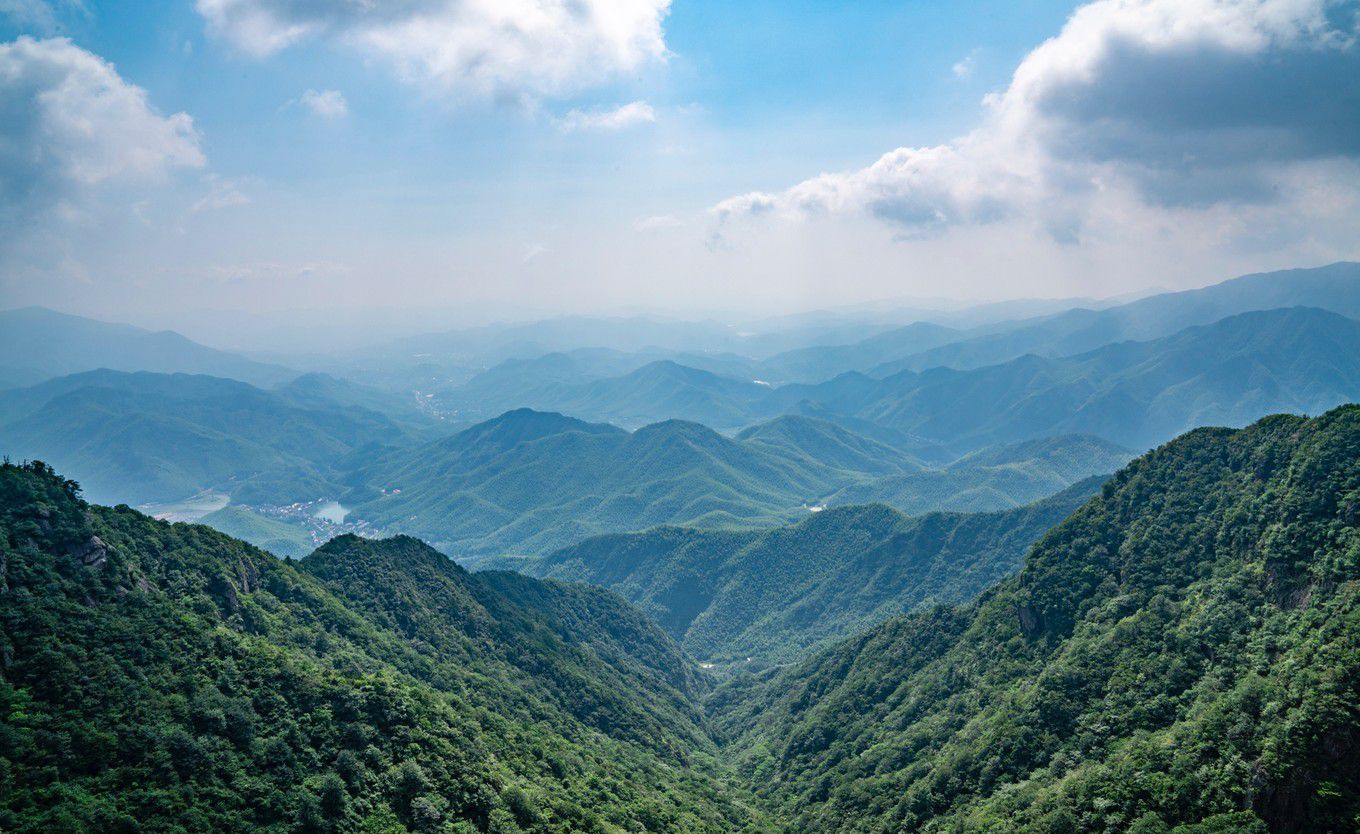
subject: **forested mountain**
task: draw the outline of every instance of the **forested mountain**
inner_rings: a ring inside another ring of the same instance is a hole
[[[99,369],[169,373],[203,374],[235,379],[263,386],[278,385],[298,375],[294,371],[203,346],[171,331],[153,332],[123,324],[114,324],[32,307],[0,311],[0,388],[28,386],[50,378]]]
[[[504,573],[470,574],[417,540],[337,538],[299,563],[284,562],[202,526],[159,523],[127,508],[87,507],[46,465],[0,465],[0,820],[4,831],[477,831],[840,832],[889,830],[1019,832],[1350,832],[1360,811],[1360,407],[1347,406],[1315,419],[1274,416],[1244,430],[1199,429],[1134,461],[1046,535],[1054,505],[985,516],[900,517],[881,507],[831,509],[792,529],[732,535],[670,529],[593,541],[552,558],[627,588],[631,572],[658,591],[639,600],[688,642],[781,633],[885,591],[903,608],[920,607],[793,665],[735,674],[706,697],[707,677],[660,628],[611,592]],[[1019,573],[957,607],[927,605],[1004,574],[1027,538],[1038,537]],[[687,572],[728,572],[729,584],[686,610]],[[702,631],[723,612],[765,612],[727,632]]]
[[[1360,263],[1344,262],[1321,267],[1247,275],[1195,290],[1159,294],[1105,309],[1077,308],[1037,319],[986,326],[962,338],[865,369],[871,376],[885,376],[904,370],[923,370],[936,367],[969,369],[1002,363],[1029,354],[1054,357],[1075,355],[1121,341],[1147,341],[1246,312],[1302,306],[1327,310],[1351,318],[1360,318]]]
[[[699,424],[670,420],[629,433],[612,426],[586,423],[559,415],[519,409],[443,440],[394,454],[355,477],[367,485],[346,498],[358,517],[429,539],[456,556],[545,552],[595,534],[679,523],[713,527],[772,525],[792,521],[805,505],[857,476],[804,457],[779,453],[769,447],[730,440]]]
[[[738,679],[714,696],[712,704],[743,777],[784,814],[786,831],[1147,832],[1353,832],[1360,815],[1360,442],[1360,407],[1347,406],[1315,419],[1276,415],[1243,430],[1199,429],[1132,462],[1097,497],[1041,539],[1026,557],[1021,571],[970,605],[927,609],[878,627],[796,667]]]
[[[1108,444],[1084,439],[1057,438],[1047,443],[1052,461],[1025,446],[1009,464],[983,460],[974,468],[966,460],[947,472],[925,471],[910,453],[859,436],[826,421],[792,416],[752,428],[731,440],[700,424],[671,420],[628,432],[606,424],[593,424],[560,415],[520,409],[438,441],[392,452],[347,477],[356,487],[342,497],[355,516],[379,528],[409,533],[426,539],[458,558],[544,554],[595,535],[669,525],[724,529],[779,526],[798,520],[854,484],[870,492],[881,479],[883,500],[917,513],[940,509],[1004,509],[1050,495],[1083,478],[1112,471],[1129,457]]]
[[[824,500],[828,506],[882,502],[910,515],[942,509],[965,512],[993,511],[1016,507],[1056,493],[1089,476],[1113,472],[1123,466],[1133,456],[1128,450],[1090,435],[1059,435],[984,448],[961,458],[948,466],[879,478],[844,487]]]
[[[846,345],[820,345],[788,351],[766,358],[756,365],[755,372],[764,380],[777,384],[796,382],[816,383],[849,371],[867,371],[896,358],[912,355],[966,338],[966,332],[925,321],[920,321]]]
[[[286,563],[205,527],[159,523],[131,510],[88,507],[74,496],[74,486],[43,467],[2,465],[0,478],[0,829],[17,834],[60,831],[119,832],[237,831],[400,832],[735,831],[752,816],[721,780],[696,701],[706,684],[693,665],[661,630],[608,592],[505,575],[471,575],[416,540],[337,539],[298,564]]]
[[[237,500],[284,503],[340,494],[337,480],[351,453],[405,440],[405,431],[385,415],[364,407],[302,395],[293,387],[282,393],[263,390],[238,381],[205,376],[95,371],[52,380],[31,388],[0,392],[0,451],[16,459],[46,459],[80,480],[91,497],[98,500],[132,503],[180,499],[209,488],[229,493]]]
[[[832,422],[800,415],[786,415],[768,422],[749,427],[736,435],[737,440],[767,446],[810,458],[843,469],[883,475],[921,472],[927,465],[899,447],[857,434]]]
[[[1027,547],[1099,489],[1100,479],[1089,479],[1047,500],[1017,510],[980,514],[936,513],[910,518],[880,504],[829,509],[791,527],[767,531],[711,531],[671,527],[593,538],[538,559],[490,560],[533,575],[605,586],[619,593],[653,617],[694,656],[713,661],[752,659],[759,665],[799,658],[868,626],[927,603],[968,601],[994,582],[1015,572]]]
[[[1007,363],[966,371],[938,367],[921,373],[905,372],[878,382],[856,375],[815,386],[789,386],[777,392],[787,399],[808,399],[831,411],[838,411],[962,450],[1061,433],[1089,433],[1132,449],[1145,449],[1201,424],[1239,426],[1272,412],[1316,413],[1360,397],[1360,322],[1318,309],[1294,308],[1242,314],[1151,341],[1113,344],[1082,355],[1057,359],[1028,356]]]

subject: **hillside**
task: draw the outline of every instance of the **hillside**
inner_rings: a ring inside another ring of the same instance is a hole
[[[696,702],[704,687],[693,666],[660,630],[607,592],[505,576],[474,577],[415,540],[338,538],[295,566],[204,527],[159,523],[126,508],[89,507],[75,497],[75,486],[41,466],[0,465],[0,742],[0,828],[8,832],[97,831],[555,832],[590,831],[729,832],[751,818],[722,785]]]
[[[270,518],[239,505],[230,505],[202,516],[198,522],[234,538],[246,541],[277,556],[296,559],[301,559],[313,551],[316,545],[308,531],[301,527]]]
[[[1056,493],[1085,478],[1115,471],[1133,457],[1129,451],[1091,435],[1062,435],[983,448],[941,468],[889,476],[848,486],[825,499],[828,506],[882,502],[910,515],[941,510],[961,512],[987,512],[1017,507]]]
[[[990,584],[1014,572],[1028,546],[1098,490],[1099,479],[1092,479],[1035,505],[1007,512],[976,514],[938,513],[910,518],[881,505],[830,509],[791,527],[759,532],[726,532],[663,527],[641,533],[594,538],[536,560],[507,561],[517,569],[538,576],[603,585],[623,595],[653,617],[696,658],[719,661],[752,658],[762,665],[801,657],[870,625],[930,602],[968,601]]]
[[[1318,309],[1293,308],[1247,313],[1150,341],[1112,344],[1084,354],[1062,358],[1027,356],[1007,363],[966,371],[938,367],[921,373],[905,372],[877,382],[835,380],[819,386],[789,386],[783,397],[813,400],[828,408],[963,450],[1056,434],[1093,434],[1130,449],[1145,449],[1201,425],[1242,426],[1267,414],[1282,412],[1315,414],[1360,397],[1360,322]]]
[[[785,415],[768,422],[749,427],[735,436],[740,441],[759,444],[816,460],[839,468],[878,475],[920,472],[926,465],[900,448],[855,433],[832,422],[800,415]]]
[[[312,395],[302,399],[293,388],[284,393],[263,390],[237,381],[204,376],[96,371],[51,380],[31,388],[0,392],[0,451],[17,460],[43,459],[81,481],[90,497],[111,503],[137,503],[176,500],[210,488],[227,493],[237,500],[259,503],[284,503],[340,494],[338,480],[350,454],[408,440],[405,431],[381,412]]]
[[[1002,363],[1030,354],[1052,357],[1072,356],[1121,341],[1146,341],[1167,336],[1189,327],[1205,325],[1246,312],[1301,306],[1323,309],[1351,318],[1360,318],[1360,263],[1342,262],[1322,267],[1246,275],[1198,289],[1155,295],[1102,310],[1078,308],[1034,319],[981,327],[971,336],[930,348],[866,369],[871,375],[882,377],[905,370],[920,371],[935,367],[970,369]]]
[[[1117,474],[1096,498],[1042,538],[1026,557],[1022,570],[968,606],[926,609],[868,631],[796,667],[738,679],[713,696],[712,705],[743,776],[785,816],[784,831],[1168,832],[1353,832],[1360,810],[1360,515],[1360,407],[1346,406],[1315,419],[1273,416],[1243,430],[1201,429],[1153,451]]]
[[[806,512],[802,505],[857,477],[815,461],[724,438],[705,426],[671,420],[631,432],[551,414],[519,409],[446,439],[392,455],[356,476],[368,486],[345,500],[359,518],[425,538],[459,557],[508,553],[542,553],[599,533],[639,529],[671,522],[715,527],[776,525]]]
[[[29,386],[53,377],[100,369],[208,375],[235,379],[264,387],[284,383],[298,374],[280,366],[257,362],[238,355],[203,346],[171,331],[153,332],[123,324],[108,323],[36,307],[0,311],[0,388]]]

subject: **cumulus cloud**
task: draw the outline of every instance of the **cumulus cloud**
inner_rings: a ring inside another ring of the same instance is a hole
[[[205,162],[191,117],[183,113],[163,117],[149,104],[146,91],[121,79],[113,65],[61,38],[40,40],[25,36],[0,46],[0,214],[10,231],[60,206],[70,212],[86,193],[103,184],[144,182],[162,179],[173,169],[200,167]]]
[[[722,202],[712,210],[721,222],[759,215],[804,218],[818,214],[862,212],[886,220],[908,236],[936,234],[950,228],[979,226],[1019,217],[1038,223],[1056,240],[1074,241],[1092,216],[1114,217],[1115,211],[1212,211],[1227,206],[1265,206],[1299,196],[1322,169],[1330,170],[1360,191],[1356,165],[1360,158],[1360,7],[1353,0],[1098,0],[1076,10],[1059,34],[1032,51],[1017,68],[1007,88],[987,98],[984,122],[962,138],[934,147],[896,149],[861,171],[820,175],[781,192],[746,194]]]
[[[347,101],[341,92],[337,90],[324,90],[320,91],[309,89],[299,99],[300,103],[317,116],[329,119],[341,118],[347,116],[349,111]]]
[[[521,100],[561,94],[598,83],[665,56],[662,22],[671,0],[400,0],[384,3],[361,0],[198,0],[197,6],[212,30],[249,54],[266,56],[305,40],[327,37],[389,62],[403,78],[443,94]]]
[[[566,132],[587,131],[611,131],[656,122],[655,110],[646,101],[635,101],[609,110],[595,110],[591,111],[573,110],[568,112],[558,123],[560,129]]]

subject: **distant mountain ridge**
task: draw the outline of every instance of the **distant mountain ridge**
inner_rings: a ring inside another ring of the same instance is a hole
[[[1074,356],[1114,342],[1155,340],[1184,329],[1248,312],[1302,306],[1326,310],[1350,318],[1360,318],[1360,262],[1339,262],[1325,266],[1246,275],[1198,289],[1162,293],[1101,310],[1078,308],[1033,320],[993,326],[973,338],[963,339],[868,369],[869,375],[881,377],[904,370],[923,370],[935,367],[970,369],[997,364],[1031,353],[1049,357]]]
[[[1318,413],[1360,397],[1360,322],[1320,309],[1293,308],[1245,313],[1146,342],[1121,342],[1071,357],[1047,358],[1032,355],[975,370],[935,368],[918,373],[907,371],[877,382],[858,377],[781,390],[786,398],[805,398],[824,407],[963,450],[1056,434],[1092,434],[1133,449],[1146,449],[1198,425],[1240,426],[1271,412]]]
[[[338,494],[343,488],[336,479],[350,466],[350,454],[373,454],[383,445],[406,441],[406,431],[385,415],[361,406],[259,389],[240,381],[197,375],[126,373],[102,370],[55,379],[27,389],[0,392],[0,451],[16,459],[46,459],[82,479],[90,496],[110,501],[135,503],[176,500],[209,489],[230,493],[237,501],[283,503]]]
[[[112,370],[199,374],[230,378],[265,387],[281,384],[299,374],[281,366],[263,363],[201,345],[171,331],[152,332],[124,324],[113,324],[36,307],[0,311],[0,388],[31,385],[53,377],[105,368]]]

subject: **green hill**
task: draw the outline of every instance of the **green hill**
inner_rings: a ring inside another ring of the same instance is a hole
[[[1022,509],[984,514],[939,513],[910,518],[882,505],[831,508],[793,526],[769,531],[706,531],[669,527],[639,533],[596,537],[539,559],[501,562],[533,575],[602,585],[616,591],[651,615],[692,654],[708,661],[752,659],[762,664],[798,658],[892,616],[931,602],[968,601],[992,583],[1015,572],[1027,547],[1099,489],[1099,479],[1090,479],[1054,497]]]
[[[768,422],[749,427],[736,435],[738,440],[757,443],[803,456],[843,469],[877,475],[889,475],[920,472],[926,465],[898,447],[859,435],[831,422],[801,415],[786,415]]]
[[[795,667],[734,680],[711,701],[732,757],[748,782],[785,815],[784,831],[1069,832],[1348,832],[1360,817],[1360,407],[1348,406],[1314,419],[1277,415],[1243,430],[1199,429],[1135,461],[1105,485],[1100,495],[1038,541],[1018,574],[968,606],[933,608],[891,621]]]
[[[792,664],[730,674],[717,689],[661,627],[608,590],[499,572],[471,574],[415,539],[338,538],[294,564],[199,525],[160,523],[129,509],[88,506],[46,465],[0,465],[0,829],[9,832],[301,831],[392,834],[556,832],[933,832],[1149,834],[1343,834],[1360,821],[1360,405],[1312,418],[1273,416],[1244,429],[1199,429],[1133,461],[1056,527],[1051,521],[1082,501],[1081,490],[1021,511],[905,518],[883,507],[833,508],[789,529],[727,533],[672,528],[590,541],[552,557],[555,565],[621,588],[692,644],[796,633],[795,644],[813,645],[898,610],[912,609]],[[521,423],[480,427],[485,437],[553,439],[558,416],[525,414]],[[616,442],[636,435],[590,428],[569,431],[575,442]],[[705,578],[727,578],[711,597]],[[1037,536],[1015,575],[1016,555]]]
[[[1125,464],[1133,455],[1119,446],[1089,435],[1062,435],[983,448],[942,468],[883,477],[845,487],[825,499],[828,506],[882,502],[909,514],[943,510],[962,512],[986,512],[1017,507],[1055,493],[1084,478],[1114,471]]]
[[[717,527],[778,525],[805,513],[803,505],[861,476],[765,446],[728,439],[701,425],[671,420],[632,431],[521,409],[434,443],[396,453],[356,476],[368,486],[345,499],[357,517],[389,529],[399,529],[429,540],[459,557],[513,553],[543,553],[600,533],[640,529],[667,523]]]
[[[3,465],[0,478],[0,829],[17,834],[55,832],[315,831],[320,832],[726,832],[740,829],[751,816],[719,777],[697,702],[704,685],[693,665],[657,627],[608,592],[507,576],[473,576],[412,538],[374,542],[342,536],[295,565],[202,526],[157,522],[127,508],[88,507],[47,467]]]
[[[296,559],[300,559],[313,551],[317,545],[308,531],[298,526],[264,516],[245,507],[237,505],[230,505],[205,515],[198,521],[231,537],[243,540],[279,556]]]
[[[409,442],[407,433],[382,412],[289,389],[284,393],[263,390],[237,381],[206,376],[96,371],[52,380],[27,389],[0,392],[0,451],[15,459],[44,459],[81,481],[91,498],[111,502],[139,503],[176,500],[211,488],[231,495],[235,500],[253,503],[284,503],[337,495],[342,489],[338,481],[353,453],[365,458],[382,445]]]
[[[966,371],[936,368],[919,373],[906,372],[876,382],[859,377],[813,386],[788,386],[775,392],[790,402],[813,400],[824,407],[962,450],[1058,434],[1092,434],[1131,449],[1146,449],[1200,425],[1241,426],[1272,412],[1317,413],[1360,397],[1360,322],[1318,309],[1292,308],[1242,314],[1150,341],[1112,344],[1084,354],[1061,358],[1027,356],[1002,364]]]

